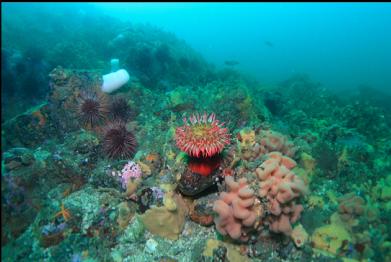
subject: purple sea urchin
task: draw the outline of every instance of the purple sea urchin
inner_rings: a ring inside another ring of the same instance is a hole
[[[128,131],[125,126],[124,122],[113,122],[115,123],[110,123],[104,128],[104,132],[103,149],[107,156],[112,159],[131,159],[134,155],[136,151],[137,144],[136,139],[132,132]]]
[[[112,119],[114,120],[118,120],[125,121],[125,122],[129,119],[130,115],[130,108],[125,98],[121,97],[114,97],[112,101],[109,106],[109,113]]]
[[[106,118],[108,112],[107,105],[107,100],[104,94],[99,93],[97,92],[89,91],[81,94],[79,101],[78,109],[79,117],[84,126],[91,128],[96,126],[102,123]]]

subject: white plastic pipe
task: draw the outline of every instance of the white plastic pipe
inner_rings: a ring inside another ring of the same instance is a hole
[[[120,69],[118,71],[104,75],[103,74],[103,78],[102,91],[106,93],[110,93],[118,89],[128,82],[130,77],[128,73],[125,69]]]
[[[110,63],[111,65],[111,72],[114,72],[119,70],[119,59],[111,59]]]

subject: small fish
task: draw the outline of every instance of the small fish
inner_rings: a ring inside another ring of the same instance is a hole
[[[274,44],[273,43],[269,41],[266,41],[264,42],[266,46],[267,45],[269,47],[274,47]]]
[[[180,112],[185,111],[194,110],[194,104],[190,103],[183,103],[179,104],[175,106],[168,108],[174,112]]]
[[[173,111],[178,113],[191,110],[194,110],[194,104],[190,103],[182,103],[174,106],[170,106],[156,112],[153,113],[157,116],[160,116],[164,111],[169,110]]]
[[[234,60],[228,60],[224,62],[225,65],[230,66],[235,66],[239,64],[239,62]]]

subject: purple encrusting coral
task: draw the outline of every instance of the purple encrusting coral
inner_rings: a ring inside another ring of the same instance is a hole
[[[6,189],[4,194],[2,194],[2,198],[3,202],[10,212],[14,214],[18,214],[22,212],[26,207],[27,204],[26,199],[26,192],[24,188],[18,184],[14,177],[8,174],[4,174],[3,176],[5,183],[5,189]]]
[[[78,254],[73,254],[71,257],[71,262],[79,262],[83,261],[82,256],[83,255],[76,253]]]
[[[123,190],[124,188],[125,190],[128,183],[131,179],[137,179],[141,177],[142,176],[142,172],[140,166],[136,163],[132,161],[129,161],[123,168],[121,171],[122,172],[117,172],[113,171],[112,174],[114,176],[119,176],[121,180]]]
[[[151,187],[151,189],[153,193],[154,198],[159,200],[162,199],[163,199],[164,195],[164,193],[162,189],[158,187]]]
[[[51,223],[44,225],[41,231],[42,234],[46,236],[48,236],[54,234],[59,233],[65,230],[67,226],[68,225],[64,222],[57,225],[55,223]]]

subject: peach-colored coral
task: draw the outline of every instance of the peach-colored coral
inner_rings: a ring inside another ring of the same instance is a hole
[[[256,174],[260,180],[259,196],[268,198],[269,204],[269,211],[271,214],[267,219],[269,223],[269,228],[274,232],[281,232],[287,235],[290,235],[292,228],[291,224],[296,222],[300,217],[303,207],[302,205],[297,205],[294,200],[307,193],[307,188],[303,180],[290,170],[296,166],[296,162],[292,159],[283,155],[278,152],[273,152],[268,154],[268,159],[261,164],[256,170]]]
[[[215,220],[216,227],[219,232],[224,235],[228,234],[231,238],[236,239],[246,240],[248,239],[245,228],[249,228],[254,225],[260,213],[253,210],[255,199],[254,192],[249,187],[245,178],[242,178],[235,182],[232,176],[225,177],[225,181],[229,189],[229,192],[224,192],[220,194],[220,199],[214,202],[213,210],[219,214],[219,216]]]
[[[258,136],[257,137],[258,144],[256,144],[259,148],[260,152],[258,153],[262,154],[266,154],[270,152],[276,151],[280,152],[285,155],[292,157],[294,156],[296,152],[296,148],[292,142],[288,140],[288,138],[281,134],[277,132],[270,130],[261,130]]]

